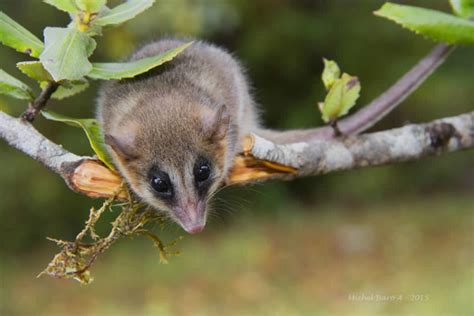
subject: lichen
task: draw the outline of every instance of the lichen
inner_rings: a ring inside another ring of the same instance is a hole
[[[74,279],[83,284],[88,284],[94,281],[89,270],[97,258],[115,242],[119,239],[123,237],[145,236],[153,241],[160,253],[160,262],[167,263],[169,255],[179,255],[179,252],[171,250],[180,238],[167,244],[161,241],[161,239],[148,229],[148,224],[157,223],[162,228],[165,222],[164,217],[152,209],[145,205],[134,200],[127,188],[123,184],[113,196],[105,201],[99,209],[91,208],[85,226],[82,230],[76,237],[74,241],[65,241],[51,238],[47,238],[55,243],[62,249],[38,276],[47,275],[58,278]],[[100,237],[95,230],[95,226],[103,213],[107,210],[116,212],[118,208],[119,213],[115,219],[111,224],[111,231],[104,237]],[[116,198],[122,190],[126,191],[128,198],[125,202],[117,201]],[[87,239],[91,241],[84,241]]]

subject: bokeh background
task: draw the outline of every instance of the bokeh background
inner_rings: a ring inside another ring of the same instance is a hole
[[[297,180],[289,183],[276,182],[241,188],[231,188],[220,194],[216,213],[203,233],[186,237],[177,245],[182,253],[167,265],[160,264],[158,251],[145,239],[121,240],[100,257],[92,269],[95,280],[90,286],[82,286],[74,281],[35,277],[58,250],[45,236],[71,240],[82,227],[90,206],[101,203],[76,194],[67,189],[62,180],[39,164],[0,142],[0,315],[365,315],[473,315],[474,277],[474,193],[474,151],[461,152],[421,161]],[[299,0],[159,0],[153,8],[123,26],[106,30],[92,59],[96,61],[122,60],[138,46],[164,35],[174,35],[203,38],[229,49],[243,62],[252,81],[255,96],[263,110],[265,123],[274,128],[301,128],[322,124],[315,106],[325,96],[320,77],[323,56],[337,60],[346,72],[360,76],[363,90],[359,104],[365,104],[390,85],[435,45],[371,13],[385,1]],[[460,48],[423,86],[374,129],[384,129],[472,111],[474,96],[474,48]],[[44,26],[64,26],[69,16],[37,0],[0,0],[0,9],[24,25],[41,39]],[[39,119],[34,124],[49,137],[77,154],[91,154],[86,139],[80,130]],[[62,102],[53,101],[50,105],[55,111],[77,117],[93,117],[98,81],[88,91]],[[25,60],[25,56],[0,46],[0,68],[27,81],[15,67],[15,62]],[[0,109],[16,116],[25,109],[24,103],[0,96]],[[417,0],[403,2],[448,11],[447,0]],[[159,234],[167,241],[184,233],[176,226],[169,225]],[[396,296],[396,301],[371,300],[370,295]],[[114,214],[108,214],[98,228],[105,232]]]

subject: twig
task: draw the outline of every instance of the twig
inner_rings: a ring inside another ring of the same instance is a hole
[[[333,129],[334,135],[334,137],[339,137],[343,135],[342,131],[340,130],[338,121],[337,119],[329,121],[329,126]]]
[[[432,51],[419,62],[408,72],[392,86],[381,95],[358,111],[344,119],[338,120],[338,126],[342,134],[347,135],[351,135],[358,134],[370,128],[378,122],[394,109],[425,81],[446,59],[457,47],[443,44],[439,44],[432,49]],[[276,131],[263,129],[257,132],[258,135],[268,139],[278,144],[282,144],[320,139],[330,139],[337,136],[334,129],[330,126],[326,126],[318,128],[286,131]]]
[[[32,122],[40,111],[44,108],[54,92],[58,89],[60,83],[49,81],[43,89],[40,94],[33,102],[29,103],[28,108],[21,116],[22,119],[27,121]]]
[[[377,123],[395,108],[403,101],[425,81],[446,59],[457,47],[443,44],[439,44],[424,58],[390,88],[385,92],[360,110],[349,117],[340,121],[339,125],[342,133],[347,134],[358,134],[368,129]]]

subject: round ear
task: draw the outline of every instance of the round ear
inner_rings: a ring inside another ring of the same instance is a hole
[[[113,135],[109,134],[105,134],[104,139],[105,143],[110,146],[117,155],[125,160],[129,161],[138,158],[138,156],[135,150],[135,137],[133,134],[129,134],[118,136]]]
[[[226,105],[222,105],[217,111],[210,111],[206,112],[205,116],[203,119],[203,125],[204,131],[211,140],[215,141],[219,141],[223,139],[227,134],[229,130],[230,126],[230,113],[229,113]]]

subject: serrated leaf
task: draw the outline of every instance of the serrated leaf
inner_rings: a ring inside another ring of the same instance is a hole
[[[45,48],[40,56],[40,60],[46,70],[51,74],[55,81],[66,80],[79,80],[92,70],[92,65],[89,61],[88,58],[95,49],[96,43],[93,39],[84,33],[72,28],[65,28],[47,27],[44,32],[45,38]]]
[[[43,0],[44,2],[53,6],[62,11],[69,13],[75,13],[79,10],[78,9],[74,3],[73,0]]]
[[[2,12],[0,10],[0,42],[5,45],[13,48],[19,52],[25,53],[33,57],[38,57],[43,49],[43,43],[34,35],[12,19]]]
[[[109,25],[120,24],[133,18],[144,11],[152,6],[155,0],[129,0],[122,4],[117,6],[106,12],[102,15],[98,17],[95,23],[104,26]]]
[[[0,94],[4,94],[18,99],[33,100],[33,92],[30,87],[25,84],[19,80],[10,75],[1,69],[0,70]]]
[[[92,13],[96,13],[99,12],[102,7],[106,4],[107,0],[75,0],[75,2],[78,8],[84,11]]]
[[[39,82],[52,81],[53,79],[52,77],[39,61],[28,61],[24,62],[20,62],[16,64],[17,68],[29,77]]]
[[[93,150],[99,159],[107,165],[110,169],[115,170],[112,161],[108,155],[106,149],[104,141],[102,136],[100,124],[94,119],[78,119],[65,116],[54,112],[48,111],[43,110],[41,113],[46,119],[50,120],[64,123],[71,126],[82,128],[86,135]]]
[[[322,117],[325,122],[329,122],[339,118],[347,114],[349,111],[355,104],[360,95],[361,86],[358,78],[344,73],[340,79],[336,80],[327,95],[324,102],[320,107],[322,111]]]
[[[450,0],[450,3],[453,10],[456,15],[466,18],[470,18],[474,17],[474,0]]]
[[[134,61],[122,63],[94,63],[92,71],[87,76],[94,79],[98,79],[107,80],[116,79],[131,78],[148,71],[151,69],[171,60],[194,42],[190,42],[179,46],[173,49],[167,51],[159,55],[145,58]]]
[[[329,90],[337,79],[339,79],[341,75],[341,72],[339,67],[337,63],[334,61],[323,58],[324,65],[324,69],[322,75],[322,80],[326,88],[326,90]]]
[[[392,20],[408,29],[438,42],[442,42],[452,44],[474,44],[474,23],[464,19],[438,11],[410,6],[387,3],[385,3],[380,10],[373,12],[377,15]]]

